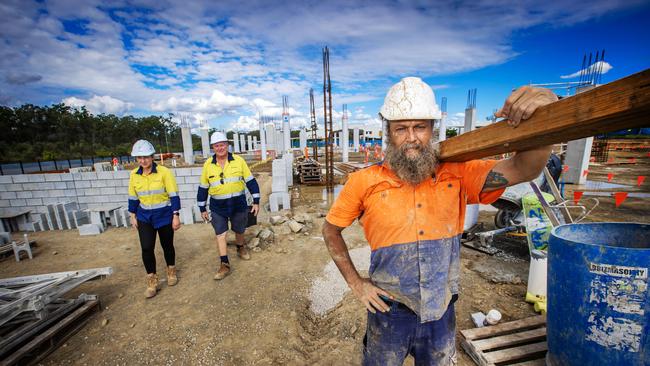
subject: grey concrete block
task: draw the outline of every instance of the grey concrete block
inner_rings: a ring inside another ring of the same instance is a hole
[[[81,179],[84,180],[96,180],[97,178],[97,173],[93,172],[83,172],[78,174],[81,174]]]
[[[101,171],[102,172],[97,172],[97,179],[104,180],[110,180],[114,179],[114,174],[113,172]]]
[[[87,188],[89,189],[84,189],[84,195],[89,196],[96,196],[101,194],[101,192],[99,188]]]
[[[90,188],[91,186],[91,185],[90,181],[75,181],[74,184],[75,184],[75,188],[79,189],[80,188]]]
[[[78,172],[73,172],[75,173],[69,173],[72,175],[73,181],[82,181],[83,179],[82,174]]]
[[[65,230],[70,229],[70,228],[66,219],[66,214],[63,203],[59,203],[55,205],[55,213],[56,219],[59,225],[59,227]]]
[[[86,224],[78,227],[79,235],[85,236],[90,235],[98,235],[102,233],[102,229],[99,225],[93,224]]]
[[[114,195],[116,192],[114,187],[104,187],[106,188],[101,188],[100,191],[102,195]]]
[[[52,204],[48,204],[47,207],[48,210],[46,216],[48,224],[52,231],[53,230],[58,230],[61,228],[60,227],[56,219],[55,210],[55,206]]]
[[[8,184],[13,183],[13,181],[11,176],[2,175],[1,177],[0,175],[0,184]]]
[[[113,173],[114,177],[114,179],[127,179],[130,177],[130,173],[132,173],[128,170],[121,170]]]
[[[66,182],[53,182],[55,189],[67,189],[67,185]]]
[[[191,168],[191,175],[194,176],[200,176],[202,173],[202,168]]]
[[[15,200],[10,200],[11,206],[14,207],[22,207],[26,206],[26,200],[24,199],[13,199]]]
[[[45,213],[39,213],[38,215],[40,218],[39,222],[40,220],[43,229],[44,231],[48,230],[52,230],[52,228],[49,223],[47,218],[47,214]]]
[[[29,174],[28,177],[28,181],[31,182],[36,183],[45,182],[45,178],[43,174]]]
[[[60,197],[43,197],[42,200],[44,205],[54,205],[62,200],[61,199]]]
[[[90,222],[90,215],[88,211],[84,210],[79,210],[77,211],[72,211],[72,216],[76,226],[78,227],[82,225],[89,224]]]
[[[17,197],[17,192],[0,192],[0,199],[8,199],[6,200],[16,199]]]
[[[0,207],[9,207],[11,206],[10,201],[11,200],[0,200]]]
[[[119,186],[121,187],[115,187],[115,193],[118,194],[128,195],[128,187],[124,186]]]
[[[179,196],[181,200],[190,199],[196,196],[196,192],[192,191],[193,192],[187,191],[183,192],[179,192]]]
[[[35,190],[37,191],[32,191],[32,194],[33,198],[44,198],[49,197],[49,191],[41,191]]]
[[[123,214],[125,218],[125,227],[130,227],[131,225],[130,217],[130,213],[129,213],[128,209],[124,209],[123,212]]]
[[[51,190],[56,189],[54,183],[50,182],[46,183],[33,183],[29,185],[22,185],[26,188],[29,187],[31,191],[32,190],[41,190],[39,191]]]
[[[7,191],[22,191],[23,189],[23,185],[18,183],[14,183],[10,184],[6,184],[5,186]]]
[[[197,188],[195,185],[191,184],[180,184],[179,186],[178,184],[179,192],[191,192],[196,190]]]
[[[33,198],[31,199],[27,199],[26,201],[27,205],[34,206],[39,206],[43,205],[42,199],[38,198]]]
[[[179,184],[184,184],[185,182],[185,177],[179,176],[180,177],[175,177],[176,183]]]
[[[200,176],[186,176],[185,179],[185,183],[188,184],[193,184],[198,185],[200,181]]]
[[[33,196],[31,191],[18,191],[20,192],[16,192],[16,198],[32,198]]]
[[[66,190],[58,189],[54,189],[56,190],[52,190],[48,191],[48,196],[53,197],[66,197]],[[61,201],[60,199],[59,201]]]
[[[16,183],[25,183],[29,182],[29,178],[28,175],[13,175],[12,178],[13,182]]]
[[[7,184],[0,184],[0,192],[5,192],[9,190],[7,188],[8,184]]]
[[[74,178],[73,174],[69,173],[61,173],[60,176],[62,181],[73,181],[74,179]]]
[[[279,205],[282,204],[282,209],[286,210],[290,208],[290,197],[288,192],[274,192],[269,195],[269,199],[270,207],[271,212],[275,212],[279,211]]]
[[[90,196],[78,196],[77,198],[77,202],[79,202],[81,204],[85,204],[92,203],[91,200],[92,197]]]
[[[179,169],[174,169],[176,176],[187,176],[192,175],[192,171],[191,168],[177,168]]]
[[[66,184],[66,189],[70,190],[74,190],[76,188],[74,182],[72,181],[68,181],[64,183]]]
[[[44,174],[45,181],[50,182],[58,182],[62,181],[61,176],[63,174]]]
[[[93,180],[89,182],[92,188],[100,188],[105,187],[105,185],[104,181],[97,180]]]
[[[180,209],[180,217],[182,224],[186,225],[193,224],[194,224],[194,217],[192,211],[190,207],[185,207]]]

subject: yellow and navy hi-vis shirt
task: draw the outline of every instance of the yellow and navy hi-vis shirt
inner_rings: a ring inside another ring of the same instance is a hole
[[[246,187],[252,195],[254,204],[259,204],[260,196],[259,186],[252,174],[244,159],[239,156],[228,153],[227,161],[223,168],[217,163],[216,154],[205,162],[203,168],[197,195],[197,201],[201,212],[206,211],[206,207],[208,195],[210,196],[210,210],[222,216],[230,217],[234,213],[247,209],[247,204],[245,194]]]
[[[155,229],[172,223],[173,211],[178,211],[181,207],[177,184],[174,176],[170,170],[163,166],[159,166],[154,162],[152,166],[150,174],[144,176],[142,166],[131,171],[129,185],[128,211],[136,214],[137,220],[151,224]]]

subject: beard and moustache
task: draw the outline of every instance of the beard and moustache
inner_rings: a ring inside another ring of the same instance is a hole
[[[416,185],[433,176],[438,166],[438,159],[439,153],[437,147],[432,140],[430,143],[424,145],[415,143],[404,143],[399,147],[394,146],[390,141],[385,152],[385,160],[391,168],[400,179],[409,183],[409,184]],[[412,149],[418,152],[416,156],[409,156],[406,151]]]

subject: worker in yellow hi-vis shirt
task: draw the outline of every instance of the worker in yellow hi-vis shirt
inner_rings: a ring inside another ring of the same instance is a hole
[[[137,160],[140,166],[130,172],[128,208],[130,213],[132,226],[138,230],[142,252],[142,257],[147,274],[145,297],[150,298],[156,295],[159,285],[156,270],[156,261],[154,252],[156,233],[158,233],[167,266],[167,282],[169,286],[174,286],[177,282],[175,262],[175,252],[173,244],[174,231],[180,228],[179,212],[181,208],[176,181],[172,172],[166,167],[157,165],[153,160],[154,148],[152,144],[145,140],[138,140],[133,147],[132,154]]]
[[[227,249],[226,234],[229,222],[236,235],[238,257],[244,260],[250,260],[250,254],[244,244],[244,234],[248,219],[248,211],[256,215],[259,209],[260,193],[259,186],[252,174],[244,159],[228,152],[228,140],[222,132],[216,132],[211,135],[210,143],[215,154],[204,163],[197,195],[197,202],[205,221],[210,220],[217,236],[217,244],[220,256],[220,266],[214,277],[215,280],[220,280],[226,277],[231,272]],[[246,188],[252,194],[253,204],[249,211],[245,195]],[[206,208],[209,195],[210,218]]]

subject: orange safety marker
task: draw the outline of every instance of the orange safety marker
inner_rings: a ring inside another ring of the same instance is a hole
[[[633,164],[637,163],[636,162],[636,158],[635,157],[631,157],[630,159],[629,157],[629,162]]]
[[[650,157],[650,152],[647,152],[647,157]]]
[[[613,194],[615,198],[615,206],[618,207],[625,201],[628,195],[628,192],[617,192]]]
[[[608,172],[607,177],[608,182],[611,182],[612,178],[613,180],[614,175],[613,173],[609,173]]]
[[[646,176],[638,176],[637,179],[637,186],[639,186],[639,187],[644,183]]]
[[[596,160],[596,158],[594,157],[590,157],[589,161],[591,162],[595,162]]]
[[[614,159],[610,157],[607,161],[607,163],[613,163],[614,161]]]
[[[569,168],[569,166],[567,165],[563,165],[563,172],[568,172]]]
[[[588,170],[583,170],[583,174],[582,172],[583,177],[587,177],[587,176],[589,172]]]
[[[584,192],[580,191],[574,191],[573,193],[574,199],[573,197],[575,205],[576,203],[577,205],[583,195]]]

